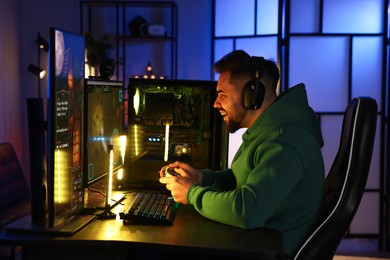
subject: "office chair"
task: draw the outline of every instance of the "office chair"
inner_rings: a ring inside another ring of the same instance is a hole
[[[322,210],[318,221],[314,228],[303,242],[297,252],[291,259],[298,260],[331,260],[333,257],[357,210],[361,200],[366,184],[370,167],[375,136],[377,113],[377,104],[374,99],[367,97],[359,97],[352,100],[348,105],[344,114],[339,148],[329,173],[325,179]]]

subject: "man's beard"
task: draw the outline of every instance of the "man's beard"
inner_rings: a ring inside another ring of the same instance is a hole
[[[229,133],[234,133],[238,130],[243,127],[242,125],[242,121],[245,115],[246,115],[245,111],[241,110],[242,111],[239,111],[233,115],[229,115],[225,116],[228,118],[225,121],[227,129]]]
[[[229,133],[234,133],[241,128],[240,126],[240,122],[235,121],[231,120],[230,120],[226,122],[227,129]]]

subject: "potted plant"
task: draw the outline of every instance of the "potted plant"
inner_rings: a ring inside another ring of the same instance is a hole
[[[86,48],[86,56],[87,60],[86,62],[91,69],[91,67],[99,71],[101,77],[110,79],[113,74],[115,69],[114,59],[112,57],[113,47],[110,41],[109,35],[105,34],[100,39],[96,40],[91,34],[87,32],[88,33],[84,33]]]

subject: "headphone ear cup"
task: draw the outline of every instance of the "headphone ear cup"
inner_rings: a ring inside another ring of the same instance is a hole
[[[243,106],[248,109],[251,109],[253,106],[253,101],[255,86],[255,80],[253,79],[247,82],[244,87],[243,100]]]
[[[243,106],[248,109],[256,109],[260,108],[263,102],[265,94],[265,88],[263,84],[261,83],[259,79],[252,79],[245,84],[243,98]]]

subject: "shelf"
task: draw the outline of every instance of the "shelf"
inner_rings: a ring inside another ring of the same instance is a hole
[[[172,37],[160,37],[154,36],[146,37],[142,37],[124,36],[119,36],[118,39],[128,41],[146,42],[149,41],[165,41],[170,42],[168,41],[173,41],[176,40]]]
[[[152,61],[153,67],[157,70],[161,70],[163,74],[172,79],[177,79],[177,7],[174,2],[136,1],[80,1],[80,29],[81,33],[88,32],[93,36],[108,34],[114,39],[112,43],[114,50],[113,56],[116,63],[116,71],[114,77],[118,80],[126,82],[129,75],[140,74],[135,71],[134,66],[138,66],[136,69],[143,70],[148,62]],[[143,17],[148,21],[154,21],[149,24],[156,24],[156,21],[166,27],[166,36],[156,36],[136,37],[132,36],[127,25],[138,15]],[[162,50],[161,43],[167,44]]]

